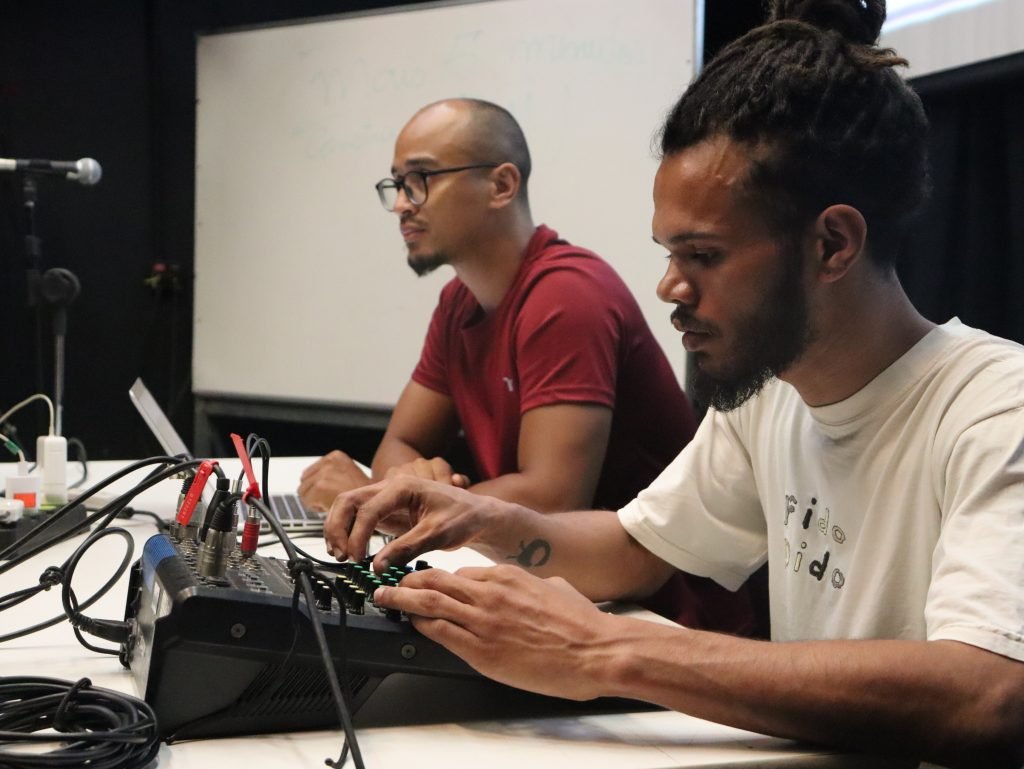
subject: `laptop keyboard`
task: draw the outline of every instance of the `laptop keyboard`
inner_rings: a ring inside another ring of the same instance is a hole
[[[318,531],[322,529],[326,514],[305,509],[301,503],[297,494],[272,494],[269,498],[269,505],[285,529],[289,531]],[[261,531],[268,531],[270,527],[266,521],[261,521]]]

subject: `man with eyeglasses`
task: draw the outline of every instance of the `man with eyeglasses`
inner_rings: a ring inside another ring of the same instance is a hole
[[[549,512],[592,506],[617,510],[650,482],[692,437],[695,425],[687,400],[630,292],[611,267],[593,253],[566,243],[550,228],[533,224],[527,192],[531,161],[524,135],[512,115],[497,105],[473,99],[453,99],[426,106],[411,119],[397,137],[391,175],[375,185],[383,207],[397,214],[410,268],[420,275],[449,264],[457,276],[443,288],[418,364],[400,398],[371,466],[374,480],[404,474],[439,481]],[[651,601],[650,607],[689,625],[749,633],[755,628],[749,593],[730,593],[707,580],[677,573]],[[298,493],[310,508],[328,509],[337,494],[370,481],[348,456],[336,450],[305,471]],[[474,463],[476,482],[456,471],[444,457],[461,428]],[[542,563],[548,554],[525,544],[516,559],[524,565]]]

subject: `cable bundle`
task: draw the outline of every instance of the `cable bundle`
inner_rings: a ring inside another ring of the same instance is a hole
[[[143,769],[155,763],[160,744],[155,716],[149,705],[139,699],[103,688],[93,687],[86,677],[74,683],[42,677],[1,677],[0,682],[0,766],[12,769],[56,769],[87,766],[91,769]],[[59,746],[45,752],[24,750],[24,745],[43,745],[58,742]]]

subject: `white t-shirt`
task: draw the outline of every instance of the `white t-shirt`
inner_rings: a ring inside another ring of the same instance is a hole
[[[776,380],[743,406],[729,413],[709,411],[692,442],[638,498],[618,512],[623,526],[644,546],[671,564],[736,589],[766,558],[769,562],[772,635],[775,640],[888,638],[958,640],[1024,661],[1024,347],[967,327],[955,319],[935,329],[859,392],[837,404],[809,408],[792,386]]]

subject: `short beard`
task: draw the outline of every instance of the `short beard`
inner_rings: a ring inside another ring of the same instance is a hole
[[[723,412],[731,411],[758,394],[776,375],[771,369],[765,368],[750,372],[739,379],[720,380],[700,370],[698,362],[693,364],[699,368],[693,375],[691,382],[693,397],[697,402]]]
[[[724,412],[733,410],[761,392],[765,386],[799,359],[814,336],[810,327],[807,297],[801,283],[799,250],[787,252],[785,265],[775,286],[765,293],[759,307],[742,321],[738,330],[738,344],[731,356],[732,368],[716,376],[700,368],[700,352],[692,357],[693,372],[690,377],[692,392],[697,402]]]
[[[408,266],[420,277],[426,276],[438,268],[449,263],[448,259],[445,255],[435,252],[426,255],[418,256],[408,255],[407,260]]]

